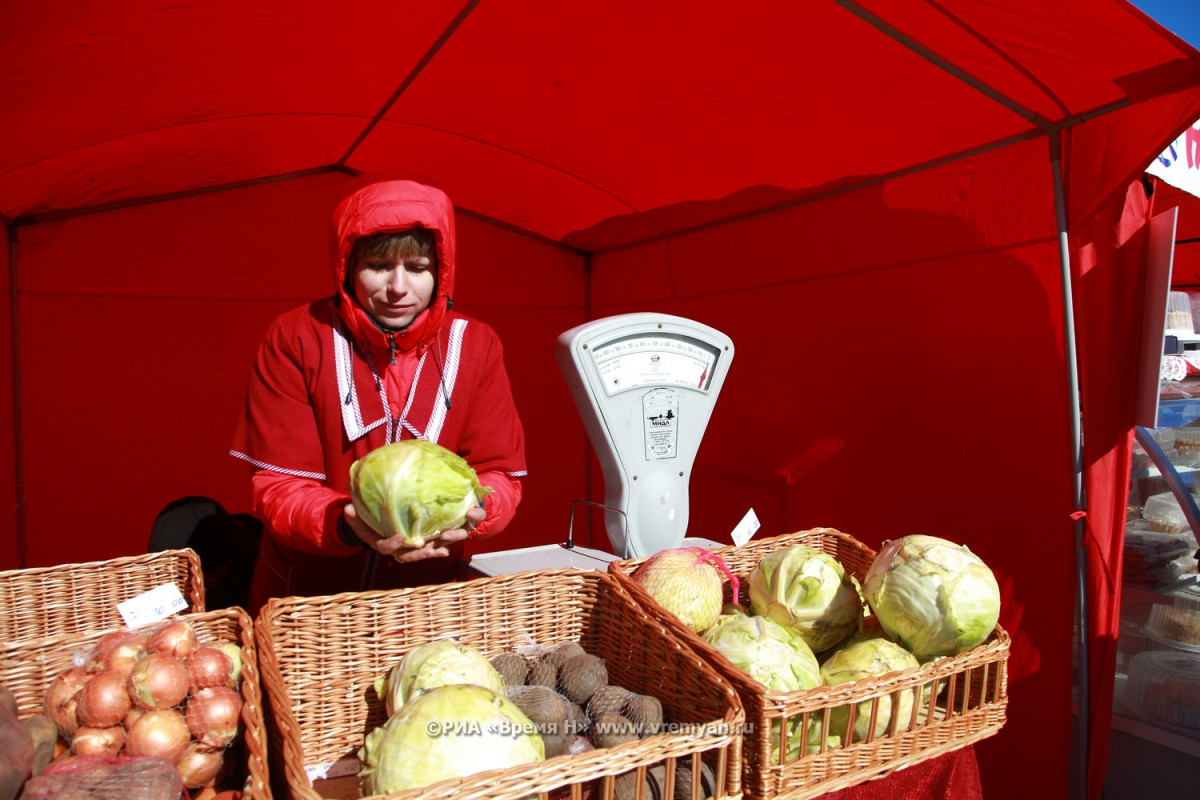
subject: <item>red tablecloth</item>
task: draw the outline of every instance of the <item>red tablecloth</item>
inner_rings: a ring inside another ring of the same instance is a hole
[[[917,797],[921,800],[983,800],[978,765],[974,748],[969,746],[903,769],[888,776],[824,795],[823,800],[903,800]]]

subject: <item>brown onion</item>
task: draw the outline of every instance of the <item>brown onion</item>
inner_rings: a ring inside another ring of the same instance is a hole
[[[123,726],[128,730],[136,723],[137,719],[145,713],[146,713],[146,709],[141,708],[134,704],[123,720]]]
[[[243,665],[242,650],[240,646],[232,642],[222,642],[210,646],[212,646],[224,652],[233,661],[232,686],[236,689],[240,679]]]
[[[131,631],[119,631],[104,635],[93,649],[85,666],[91,672],[97,672],[113,670],[127,673],[139,657],[145,652],[146,642],[144,634]]]
[[[93,676],[80,690],[76,696],[76,716],[82,726],[97,728],[110,727],[120,724],[132,706],[125,676],[118,672],[103,672]]]
[[[208,687],[226,685],[233,686],[233,662],[225,652],[214,647],[202,646],[194,650],[185,661],[189,677],[189,689],[193,694],[200,689]]]
[[[172,708],[179,705],[188,697],[188,676],[186,666],[182,660],[173,656],[157,653],[151,653],[142,657],[134,666],[129,675],[129,693],[138,706],[149,709],[161,709]]]
[[[100,727],[90,727],[84,726],[77,729],[71,740],[71,750],[75,755],[88,756],[114,757],[120,754],[125,744],[127,736],[124,728],[120,726]]]
[[[174,709],[146,711],[127,732],[125,751],[127,755],[160,757],[173,761],[181,755],[191,741],[187,725],[182,715]]]
[[[58,674],[48,688],[43,703],[45,713],[55,724],[60,734],[69,738],[78,728],[79,724],[76,711],[77,707],[76,696],[89,679],[89,675],[84,667],[71,667]]]
[[[164,623],[150,633],[148,647],[150,651],[172,656],[182,659],[187,657],[196,646],[197,640],[193,629],[190,624],[183,620],[175,619]]]
[[[220,686],[201,689],[192,696],[188,703],[186,714],[187,727],[196,740],[212,748],[222,748],[231,743],[238,731],[242,701],[238,693],[229,687]]]
[[[192,742],[183,753],[175,761],[175,765],[181,776],[187,788],[194,789],[213,785],[224,766],[224,759],[225,751],[221,749],[213,749],[197,742]]]

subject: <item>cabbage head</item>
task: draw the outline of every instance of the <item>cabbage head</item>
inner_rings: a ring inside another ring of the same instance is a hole
[[[883,638],[868,638],[839,647],[820,668],[824,684],[833,685],[876,677],[903,670],[920,668],[916,657],[899,645]],[[911,723],[915,696],[918,690],[922,695],[922,707],[926,706],[931,692],[928,685],[919,690],[910,689],[900,693],[897,701],[889,694],[879,697],[873,736],[878,737],[886,734],[894,711],[898,731],[906,730]],[[872,699],[857,703],[852,734],[853,741],[862,741],[867,739],[872,727],[870,721]],[[850,705],[835,707],[830,711],[831,727],[835,734],[846,734]]]
[[[472,684],[479,685],[499,693],[503,691],[504,685],[502,676],[482,653],[467,645],[451,639],[443,639],[420,645],[407,653],[386,675],[377,679],[375,683],[376,692],[384,700],[387,713],[390,717],[401,707],[422,693],[441,686],[455,684]]]
[[[367,795],[389,794],[427,786],[442,780],[467,776],[480,772],[545,761],[544,743],[534,724],[512,701],[488,688],[469,684],[440,686],[419,695],[406,704],[383,725],[370,733],[358,755],[364,767],[359,775],[365,777]]]
[[[871,608],[888,634],[923,661],[964,652],[983,642],[993,631],[998,621],[1000,606],[999,586],[990,568],[965,546],[934,536],[910,535],[886,543],[877,555],[864,578],[864,593]]]
[[[859,642],[877,638],[894,642],[895,641],[882,627],[877,616],[872,614],[863,618],[858,628],[835,646],[817,654],[818,661],[823,663],[836,652]]]
[[[748,578],[751,608],[754,613],[767,617],[798,634],[815,654],[833,646],[857,629],[864,614],[864,604],[857,580],[833,557],[820,550],[802,545],[794,545],[769,553],[756,564]]]
[[[704,634],[703,638],[722,653],[731,663],[768,688],[783,691],[801,691],[821,685],[820,668],[812,651],[800,636],[767,618],[756,616],[729,615]]]
[[[425,440],[415,439],[400,441],[380,447],[354,462],[350,469],[350,488],[353,504],[359,516],[373,529],[385,538],[403,536],[406,545],[420,547],[443,531],[462,527],[466,520],[466,513],[494,490],[480,484],[475,472],[464,459],[447,449]]]
[[[747,616],[731,613],[722,617],[702,638],[721,652],[733,665],[770,689],[782,691],[803,691],[821,685],[820,668],[812,651],[799,635],[767,618],[759,616]],[[810,717],[807,735],[801,729],[802,715],[788,719],[788,750],[786,760],[798,758],[802,747],[808,752],[813,752],[820,747],[821,720]],[[780,719],[772,721],[772,756],[774,763],[779,763]],[[830,744],[835,746],[838,740],[833,739]]]

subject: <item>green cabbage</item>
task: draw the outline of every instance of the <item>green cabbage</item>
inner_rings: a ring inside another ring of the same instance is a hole
[[[860,642],[878,638],[894,642],[893,638],[883,629],[878,617],[872,614],[864,617],[859,626],[846,637],[833,647],[821,652],[817,656],[819,662],[823,663],[840,650]]]
[[[797,633],[815,654],[838,643],[857,628],[863,616],[864,604],[857,580],[833,557],[820,550],[802,545],[795,545],[771,552],[761,559],[748,577],[751,608],[754,613],[767,617]]]
[[[385,538],[401,535],[409,546],[420,547],[443,531],[463,527],[468,510],[477,506],[493,489],[481,485],[475,472],[465,460],[445,448],[424,440],[414,439],[392,443],[376,449],[354,462],[350,469],[350,487],[353,504],[360,518]]]
[[[424,692],[441,686],[455,684],[476,684],[500,693],[504,687],[503,678],[487,658],[474,648],[451,639],[444,639],[420,645],[406,654],[387,675],[376,679],[375,686],[377,694],[384,699],[387,713],[390,717],[402,706]]]
[[[910,535],[886,543],[877,555],[864,578],[864,595],[886,632],[922,661],[963,652],[983,642],[995,628],[999,617],[1000,597],[998,584],[990,568],[965,546],[937,537],[922,535]]]
[[[544,743],[534,724],[512,701],[488,688],[469,684],[440,686],[417,696],[407,703],[383,725],[370,733],[358,754],[363,766],[360,776],[365,777],[367,795],[389,794],[427,786],[442,780],[466,776],[485,771],[545,761]]]
[[[782,691],[802,691],[821,685],[820,668],[812,651],[798,634],[764,617],[728,613],[701,637],[722,653],[733,665],[770,689]],[[788,719],[788,746],[786,760],[797,759],[803,746],[809,754],[820,748],[821,720],[810,716],[807,736],[801,729],[803,716]],[[775,763],[780,763],[780,719],[772,722],[772,757]],[[833,736],[828,744],[835,746],[840,740]]]
[[[705,633],[703,638],[721,652],[731,663],[768,688],[783,691],[796,691],[810,689],[821,685],[820,668],[812,651],[799,635],[767,618],[756,616],[729,615]]]
[[[876,636],[840,646],[822,665],[820,671],[824,684],[831,685],[861,680],[903,670],[919,668],[920,664],[914,656],[898,644]],[[875,738],[886,733],[895,708],[897,731],[906,730],[912,721],[915,689],[909,689],[899,694],[897,702],[890,693],[879,697],[875,723],[873,729]],[[870,719],[872,699],[857,703],[852,735],[854,741],[866,740],[871,729]],[[830,713],[832,731],[846,734],[850,705],[833,708]],[[922,706],[926,704],[930,695],[930,686],[924,686]]]

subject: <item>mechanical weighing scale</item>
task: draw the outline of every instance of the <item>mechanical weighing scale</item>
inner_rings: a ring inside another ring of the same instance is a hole
[[[468,569],[484,576],[563,566],[604,569],[616,557],[638,558],[683,545],[722,546],[713,540],[686,537],[689,515],[688,486],[694,460],[734,354],[733,340],[719,331],[693,320],[664,314],[641,312],[601,318],[572,328],[559,336],[554,351],[603,472],[606,502],[598,505],[604,509],[605,529],[615,554],[575,545],[569,530],[566,543],[481,554],[472,558]]]

